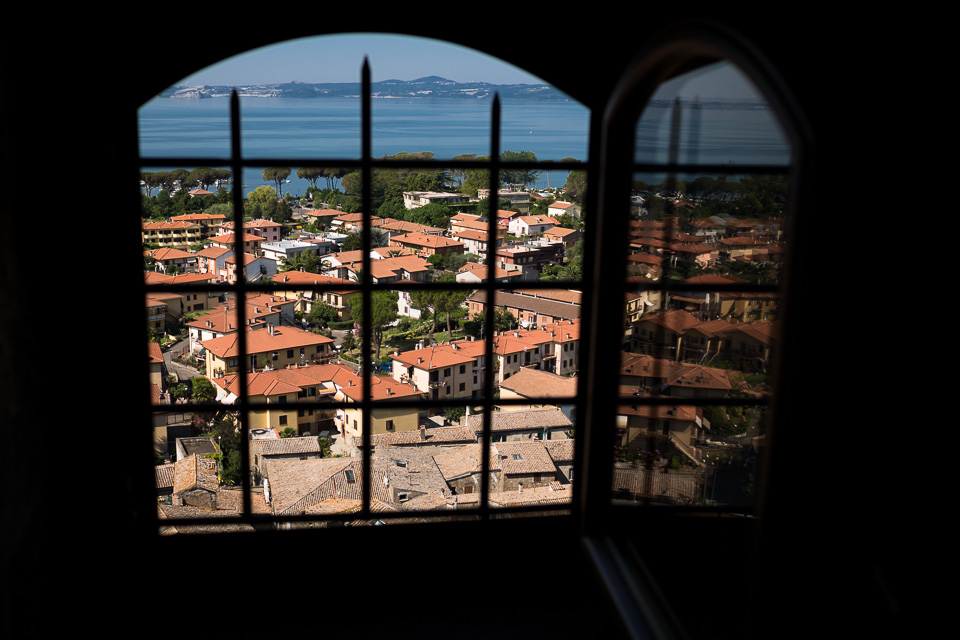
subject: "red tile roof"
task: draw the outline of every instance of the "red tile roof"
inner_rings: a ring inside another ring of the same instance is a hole
[[[248,329],[246,335],[248,353],[253,354],[284,349],[334,343],[333,339],[292,327],[274,327],[272,335],[268,328],[254,330]],[[237,344],[237,335],[236,333],[204,341],[200,344],[221,359],[239,355]]]

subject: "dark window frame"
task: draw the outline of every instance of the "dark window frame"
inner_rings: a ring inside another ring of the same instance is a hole
[[[580,383],[575,401],[576,414],[584,417],[583,425],[577,424],[578,437],[575,443],[575,466],[580,466],[579,481],[575,483],[573,504],[556,509],[581,522],[583,533],[605,531],[618,528],[610,518],[609,482],[611,454],[593,445],[589,454],[584,452],[586,440],[596,444],[616,428],[611,412],[617,403],[616,396],[599,390],[603,382],[611,379],[611,374],[594,365],[599,357],[586,357],[581,361],[585,382]],[[618,116],[598,113],[595,108],[591,113],[589,160],[575,167],[587,171],[589,184],[594,185],[588,193],[588,205],[597,214],[589,219],[587,235],[590,239],[585,249],[585,271],[582,283],[586,308],[589,299],[597,310],[597,302],[610,293],[623,292],[626,286],[622,281],[605,280],[603,276],[614,272],[624,257],[613,251],[614,260],[607,264],[599,263],[596,258],[601,254],[601,228],[609,232],[624,215],[614,202],[625,193],[624,186],[616,184],[619,172],[610,153],[598,154],[601,141],[611,141],[610,122]],[[364,184],[370,185],[369,172],[375,167],[397,168],[415,166],[434,168],[441,166],[459,166],[489,169],[491,178],[490,195],[495,210],[499,168],[549,169],[548,163],[503,163],[499,161],[499,101],[495,100],[492,118],[490,161],[485,163],[413,162],[383,164],[370,155],[370,70],[365,64],[363,72],[363,138],[361,160],[329,159],[321,161],[323,165],[359,168],[365,177]],[[241,175],[244,166],[315,163],[304,158],[292,159],[245,158],[239,151],[239,100],[235,93],[231,99],[231,127],[234,147],[229,164],[220,159],[139,158],[140,167],[179,165],[232,165],[234,175]],[[148,290],[187,290],[191,288],[234,293],[240,297],[251,291],[282,291],[284,287],[268,285],[252,285],[239,278],[235,284],[160,286],[144,286]],[[363,453],[363,507],[358,517],[370,517],[369,454],[371,410],[363,410],[362,415]],[[599,310],[583,317],[581,335],[588,337],[590,344],[582,347],[597,354],[604,343],[602,336],[605,323]],[[248,450],[250,442],[244,438],[242,459],[244,484],[243,514],[239,520],[251,521]],[[750,56],[731,55],[731,40],[726,40],[719,48],[711,41],[706,47],[708,56],[717,56],[719,51],[743,68]],[[241,415],[241,424],[248,424],[247,376],[240,375],[237,408]],[[404,290],[412,288],[402,283],[378,284],[368,279],[357,286],[365,297],[377,289]],[[484,372],[482,403],[492,405],[493,369],[488,367]],[[369,250],[371,243],[369,225],[364,225],[361,236],[364,248],[363,273],[370,274]],[[351,403],[350,408],[371,409],[369,368],[363,368],[364,398],[359,407]],[[491,512],[526,511],[522,508],[490,510],[487,500],[482,500],[476,512],[484,522],[491,519]],[[650,89],[660,83],[655,78],[675,73],[675,69],[656,73],[647,68],[645,88]],[[492,442],[489,415],[486,410],[481,441],[486,452]],[[489,279],[481,288],[471,284],[470,289],[486,288],[491,300],[495,300],[495,291],[508,288]],[[488,456],[484,454],[482,491],[484,497],[490,494]],[[241,331],[238,338],[241,359],[247,355],[245,332]],[[564,288],[565,282],[533,283],[535,288]],[[234,207],[242,211],[242,194],[239,189],[233,189]],[[486,304],[487,325],[492,327],[495,304]],[[364,190],[361,210],[371,212],[369,191]],[[377,402],[375,406],[409,406],[411,402],[395,400],[385,403]],[[244,327],[246,315],[244,305],[238,305],[238,323]],[[370,337],[366,334],[363,341],[363,353],[371,353]],[[688,51],[680,54],[673,50],[677,59],[691,59],[697,57]],[[631,99],[615,98],[628,103],[635,102],[638,94],[635,81]],[[756,68],[747,69],[747,74],[755,81],[760,77]],[[782,113],[790,105],[788,100],[775,107]],[[364,321],[369,324],[369,305],[365,305]],[[495,217],[491,215],[490,231],[495,234]],[[322,293],[327,286],[316,284],[313,288]],[[542,513],[553,509],[541,505],[536,510]],[[492,353],[492,336],[488,336],[488,353]],[[462,288],[452,284],[443,284],[442,289]],[[604,399],[613,400],[605,409],[600,405]],[[428,518],[436,514],[428,511],[417,514]],[[446,400],[441,403],[446,405],[467,403]],[[198,520],[184,520],[183,525],[203,521]],[[661,62],[668,55],[650,58]],[[694,39],[693,44],[703,46],[705,42]],[[238,235],[236,251],[242,252]],[[427,403],[442,404],[436,400],[423,400]],[[631,173],[635,169],[631,161],[628,165]],[[760,87],[769,98],[768,88]],[[619,300],[623,297],[614,295],[611,299]],[[510,403],[498,399],[497,404]],[[612,255],[608,249],[602,255]],[[284,519],[270,518],[278,522]]]

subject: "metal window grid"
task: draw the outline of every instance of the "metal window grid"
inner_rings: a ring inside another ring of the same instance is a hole
[[[552,514],[551,522],[563,517],[577,523],[583,536],[623,529],[624,521],[657,519],[681,513],[752,514],[754,509],[722,506],[659,505],[652,510],[614,504],[612,493],[613,450],[609,443],[614,431],[617,404],[658,405],[678,404],[676,397],[621,397],[618,391],[619,368],[601,354],[622,352],[613,337],[622,329],[619,320],[624,292],[658,291],[663,295],[676,288],[667,279],[645,285],[625,282],[629,180],[634,173],[705,174],[731,171],[729,166],[678,163],[674,152],[666,164],[634,162],[630,132],[648,95],[637,102],[634,98],[626,107],[633,110],[629,125],[612,129],[626,139],[611,145],[610,116],[591,111],[588,162],[563,166],[588,172],[587,206],[594,214],[587,218],[583,281],[523,283],[528,289],[557,289],[572,285],[581,288],[585,313],[582,318],[577,396],[573,399],[577,415],[574,466],[577,470],[570,504],[490,508],[489,455],[491,444],[491,406],[493,402],[493,331],[484,335],[487,364],[483,372],[483,397],[470,399],[370,400],[371,332],[363,332],[363,401],[359,403],[329,403],[322,407],[362,409],[362,507],[360,513],[318,516],[263,516],[250,513],[249,439],[242,437],[243,513],[235,519],[203,518],[165,520],[163,524],[221,524],[232,521],[261,524],[306,521],[381,520],[419,518],[426,520],[451,518],[450,511],[371,512],[370,505],[371,409],[466,405],[483,405],[481,500],[475,509],[457,509],[455,517],[474,516],[485,522],[509,514]],[[370,189],[373,168],[454,168],[489,170],[491,211],[496,211],[500,169],[549,169],[557,166],[546,162],[503,162],[499,160],[500,99],[492,101],[490,161],[387,160],[371,158],[370,68],[366,61],[361,71],[362,128],[361,159],[244,158],[240,148],[240,104],[235,91],[231,98],[231,157],[228,163],[222,158],[140,158],[140,167],[177,165],[214,166],[231,165],[234,176],[240,176],[243,167],[300,165],[341,167],[361,171],[363,188],[361,209],[372,217]],[[371,225],[362,225],[362,267],[366,278],[356,286],[367,301],[376,290],[485,290],[489,304],[484,305],[486,327],[494,326],[495,292],[510,287],[498,286],[491,277],[481,284],[393,282],[381,285],[370,282]],[[239,279],[236,285],[145,285],[146,291],[230,291],[242,299],[248,292],[289,290],[283,286],[251,284]],[[775,293],[787,296],[790,251],[781,285],[682,285],[684,291]],[[737,165],[737,174],[790,175],[792,192],[796,190],[798,150],[794,147],[794,158],[788,166]],[[683,404],[697,406],[766,406],[768,400],[683,398]],[[248,403],[246,375],[238,375],[240,397],[235,405],[245,426],[250,410],[260,406]],[[297,285],[297,289],[321,292],[339,288],[343,285]],[[522,400],[497,399],[497,405],[536,403],[535,398]],[[242,193],[236,188],[232,192],[235,211],[242,211]],[[245,305],[237,304],[238,326],[246,326]],[[496,217],[490,214],[488,237],[496,237]],[[363,327],[370,324],[370,304],[363,304]],[[221,406],[212,403],[183,406],[192,409],[215,409]],[[246,356],[246,335],[238,332],[238,348]],[[241,253],[242,223],[237,231],[237,253]],[[315,403],[294,402],[289,407],[318,407]],[[541,398],[544,403],[557,403],[557,399]]]
[[[484,333],[486,365],[483,370],[483,392],[480,398],[371,400],[371,368],[372,339],[370,331],[362,331],[362,380],[363,400],[358,403],[337,402],[322,404],[300,401],[287,403],[287,408],[361,409],[362,504],[360,513],[326,515],[322,517],[302,515],[267,516],[251,513],[248,424],[250,412],[264,405],[249,402],[246,373],[242,367],[237,377],[239,394],[233,406],[240,416],[243,502],[242,513],[235,518],[181,518],[163,520],[163,526],[238,523],[256,524],[306,521],[381,520],[418,518],[445,519],[452,517],[449,511],[371,512],[371,409],[467,406],[483,405],[481,498],[476,508],[460,507],[454,513],[457,518],[475,516],[485,521],[502,515],[551,512],[558,516],[569,515],[577,502],[492,508],[489,503],[490,486],[491,410],[493,405],[516,405],[557,399],[494,399],[493,330]],[[442,167],[488,170],[490,179],[490,211],[496,212],[500,169],[555,169],[557,165],[546,162],[500,161],[500,100],[494,96],[491,112],[490,161],[385,160],[372,158],[371,73],[367,60],[361,70],[361,156],[360,160],[343,158],[297,159],[272,157],[245,158],[241,149],[240,100],[235,90],[230,99],[231,158],[140,157],[140,166],[230,166],[236,182],[244,167],[300,165],[342,167],[361,171],[363,185],[361,208],[372,220],[370,187],[373,169],[425,168],[435,170]],[[374,291],[458,290],[486,292],[485,321],[487,327],[494,327],[496,290],[505,288],[489,277],[482,283],[414,283],[403,281],[380,284],[371,282],[371,225],[363,223],[361,232],[363,280],[354,286],[364,298],[362,326],[370,327],[371,304],[367,303]],[[194,291],[233,293],[241,303],[250,292],[280,292],[292,289],[281,285],[249,283],[239,276],[235,284],[165,284],[145,285],[145,291],[181,292]],[[554,289],[585,285],[583,281],[528,282],[523,285],[525,289]],[[235,254],[242,255],[243,214],[235,216]],[[237,344],[241,366],[247,362],[246,331],[238,330]],[[320,292],[344,288],[333,284],[298,285],[296,290]],[[178,406],[178,410],[223,409],[218,403],[194,403]],[[231,193],[235,213],[243,211],[241,188],[235,187]],[[237,303],[237,327],[245,327],[247,323],[245,304]],[[495,213],[490,213],[488,237],[496,238],[497,220]],[[590,170],[590,162],[564,164],[564,168]],[[570,401],[578,406],[577,415],[582,415],[582,390]]]

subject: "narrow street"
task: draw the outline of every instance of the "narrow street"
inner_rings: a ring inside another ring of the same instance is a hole
[[[202,374],[190,367],[182,365],[174,361],[174,356],[182,352],[185,353],[188,347],[189,340],[182,340],[169,348],[163,352],[164,360],[168,373],[177,376],[178,381],[201,376]]]

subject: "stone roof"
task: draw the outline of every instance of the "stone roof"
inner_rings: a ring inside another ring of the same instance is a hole
[[[728,371],[716,368],[693,364],[677,363],[682,366],[677,367],[667,376],[667,383],[672,386],[694,388],[733,390]]]
[[[447,490],[446,480],[439,469],[433,455],[415,448],[403,448],[386,446],[377,448],[372,459],[376,468],[378,461],[382,461],[386,466],[386,474],[391,487],[398,492],[414,492],[421,494]]]
[[[301,513],[326,499],[337,498],[362,500],[362,460],[351,458],[326,458],[309,460],[268,460],[265,467],[271,491],[273,511],[275,515]],[[388,463],[373,458],[370,476],[371,499],[390,503],[390,494],[388,475]]]
[[[451,491],[441,491],[437,490],[411,499],[402,503],[401,507],[405,510],[442,510],[448,507],[447,501]]]
[[[348,467],[353,461],[349,458],[324,458],[303,461],[279,459],[265,461],[264,474],[269,480],[269,486],[273,511],[276,515],[282,513],[314,491],[334,474]],[[308,506],[315,504],[326,498],[339,496],[319,495]]]
[[[502,291],[497,291],[496,296],[496,307],[502,307],[522,309],[557,318],[570,319],[580,318],[582,309],[580,304],[574,304]],[[480,289],[471,294],[467,299],[485,304],[487,298],[486,291]]]
[[[683,310],[672,310],[664,312],[663,311],[643,317],[638,323],[651,323],[679,333],[702,322],[692,314]]]
[[[449,449],[433,456],[437,466],[444,478],[447,482],[476,473],[482,473],[482,461],[481,457],[482,445],[478,443],[460,446]],[[490,452],[490,471],[499,469],[499,460],[492,446]]]
[[[491,428],[492,432],[515,431],[523,431],[572,427],[571,421],[557,408],[551,407],[540,409],[533,409],[521,411],[500,411],[491,413]],[[483,414],[466,415],[466,426],[476,432],[483,431]]]
[[[552,460],[556,463],[564,463],[573,462],[574,458],[574,445],[575,441],[571,438],[565,439],[543,441],[543,444],[546,448]]]
[[[553,474],[556,470],[555,464],[543,443],[538,441],[518,441],[514,442],[499,442],[492,445],[498,453],[501,467],[504,475],[531,474]]]
[[[550,372],[528,368],[524,368],[499,384],[501,389],[506,389],[521,396],[531,398],[574,398],[577,392],[578,384],[578,379],[574,377],[565,377]]]
[[[489,496],[490,503],[503,507],[572,502],[572,485],[562,485],[558,490],[555,485],[549,486],[524,489],[517,491],[491,492]]]
[[[431,446],[445,444],[467,444],[476,442],[476,435],[468,429],[462,426],[450,426],[447,427],[423,428],[416,430],[377,434],[371,434],[371,445],[375,447],[380,446]]]
[[[172,489],[174,484],[175,463],[168,463],[166,464],[155,466],[155,481],[157,489]]]
[[[208,524],[196,525],[186,524],[170,525],[164,524],[165,520],[176,518],[235,518],[239,516],[242,506],[242,489],[222,487],[218,494],[215,511],[192,506],[182,506],[157,504],[160,535],[217,533],[240,532],[250,532],[255,531],[251,525],[238,522],[225,522],[221,524]],[[255,492],[251,494],[251,511],[255,514],[268,514],[269,510],[263,499],[263,494]]]
[[[197,454],[193,454],[175,463],[173,489],[175,494],[199,488],[214,492],[218,492],[219,486],[216,469],[216,461],[212,459],[203,457]]]
[[[212,437],[208,436],[197,436],[193,437],[177,438],[177,442],[183,449],[186,455],[199,454],[214,454],[218,452],[217,447]]]
[[[617,468],[613,469],[613,479],[612,488],[614,493],[622,491],[638,496],[663,499],[673,501],[695,501],[699,494],[698,481],[697,477],[689,474],[667,473],[645,469],[641,467],[636,469]]]
[[[253,455],[257,454],[265,456],[276,455],[282,455],[302,453],[318,453],[321,451],[317,437],[313,436],[301,437],[270,439],[261,439],[251,440],[250,445],[250,450]]]
[[[691,422],[697,421],[701,414],[701,408],[690,405],[660,405],[640,404],[630,405],[624,404],[618,406],[617,411],[618,415],[630,416],[634,416],[651,419],[666,419]]]

